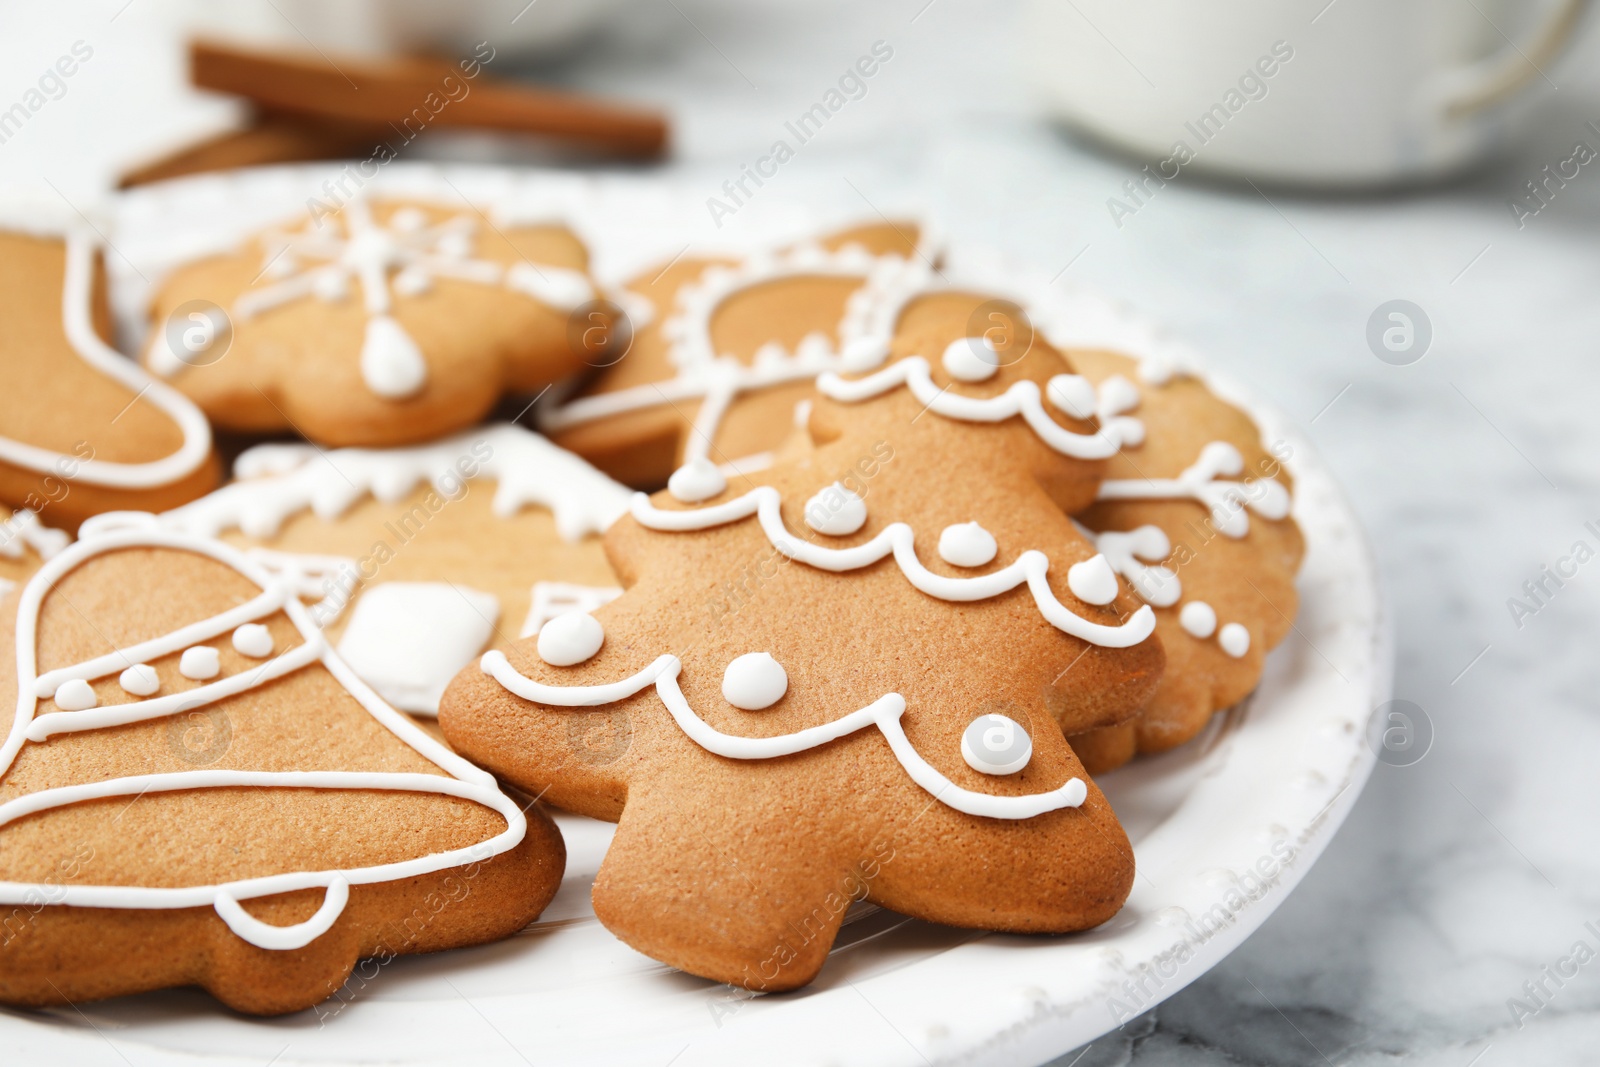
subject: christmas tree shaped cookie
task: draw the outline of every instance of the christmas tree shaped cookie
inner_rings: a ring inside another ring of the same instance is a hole
[[[336,993],[357,961],[473,944],[509,935],[535,917],[556,891],[565,861],[561,838],[546,817],[502,793],[490,776],[455,756],[382,701],[333,653],[285,578],[223,543],[160,531],[147,516],[98,531],[56,555],[6,605],[0,636],[15,652],[0,659],[0,699],[17,709],[0,744],[0,1002],[40,1006],[183,985],[201,985],[235,1009],[265,1015],[306,1008]]]
[[[569,339],[569,317],[596,297],[582,243],[562,224],[499,226],[479,208],[357,197],[339,206],[314,202],[304,221],[264,232],[234,252],[188,263],[163,281],[152,304],[155,327],[144,363],[198,403],[217,426],[244,432],[295,432],[327,446],[388,446],[430,440],[478,422],[506,392],[534,391],[583,367],[582,350]],[[195,329],[174,328],[191,319]]]
[[[108,344],[110,318],[99,238],[93,230],[52,195],[45,201],[17,194],[0,198],[0,369],[5,387],[0,390],[0,503],[33,512],[45,525],[73,531],[87,517],[107,510],[168,508],[207,492],[220,477],[209,426],[199,409],[179,393],[150,376]],[[0,535],[0,556],[8,554]]]
[[[557,443],[581,455],[624,483],[658,489],[677,466],[695,460],[756,470],[771,461],[773,453],[794,430],[796,406],[810,396],[812,379],[824,371],[838,369],[840,327],[857,293],[874,272],[899,270],[908,259],[929,256],[925,230],[914,223],[881,223],[843,230],[813,241],[736,260],[685,257],[646,272],[624,287],[634,308],[646,309],[626,350],[571,397],[549,398],[539,409],[541,426]]]
[[[1056,932],[1090,928],[1116,913],[1133,883],[1133,854],[1113,813],[1062,736],[1130,718],[1158,684],[1164,660],[1150,609],[1121,594],[1113,572],[1065,514],[1092,502],[1103,461],[1117,446],[1089,420],[1066,414],[1089,386],[1042,340],[993,346],[967,333],[982,296],[951,290],[922,297],[901,309],[890,341],[852,346],[845,375],[823,375],[808,426],[816,447],[759,474],[724,479],[716,468],[686,466],[656,498],[640,497],[607,536],[607,549],[628,591],[592,614],[572,613],[458,676],[443,698],[439,721],[457,751],[562,807],[620,823],[594,888],[594,910],[608,928],[637,949],[689,972],[759,990],[793,989],[816,976],[852,898],[936,922],[999,931]]]
[[[1168,669],[1148,708],[1132,721],[1071,739],[1092,772],[1111,768],[1139,753],[1165,751],[1193,738],[1218,710],[1234,706],[1257,686],[1267,653],[1289,633],[1299,604],[1294,582],[1305,544],[1290,514],[1292,480],[1283,463],[1292,454],[1287,442],[1266,442],[1250,417],[1212,392],[1199,378],[1186,374],[1142,373],[1137,360],[1108,351],[1071,349],[1069,358],[1096,385],[1102,419],[1123,425],[1123,450],[1109,461],[1095,504],[1077,515],[1132,594],[1155,608],[1158,630],[1168,657]]]

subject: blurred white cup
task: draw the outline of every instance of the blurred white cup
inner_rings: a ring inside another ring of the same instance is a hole
[[[1191,157],[1180,165],[1278,182],[1326,186],[1373,185],[1440,176],[1467,166],[1490,150],[1518,102],[1546,82],[1552,65],[1575,36],[1591,0],[1226,0],[1032,0],[1024,26],[1032,74],[1054,114],[1074,127],[1143,157],[1167,161],[1181,141]]]

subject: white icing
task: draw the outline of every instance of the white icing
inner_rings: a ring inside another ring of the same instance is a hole
[[[62,311],[64,331],[71,348],[84,363],[133,392],[140,403],[148,402],[175,423],[183,438],[178,450],[160,459],[143,463],[126,463],[80,458],[0,436],[0,461],[24,469],[51,474],[74,483],[130,490],[151,489],[179,481],[197,470],[210,454],[212,441],[209,422],[192,402],[107,345],[96,332],[91,317],[96,242],[90,237],[75,231],[66,236]],[[59,402],[70,408],[69,397]]]
[[[1243,472],[1244,461],[1237,448],[1230,443],[1215,441],[1204,446],[1196,462],[1172,479],[1142,479],[1108,480],[1101,483],[1098,499],[1105,500],[1148,499],[1192,499],[1207,508],[1218,531],[1231,538],[1243,538],[1249,531],[1248,509],[1269,520],[1281,520],[1288,516],[1291,504],[1289,492],[1276,479],[1268,478],[1242,482],[1223,480],[1219,476],[1235,476]]]
[[[810,333],[790,352],[775,342],[759,347],[749,365],[715,350],[710,327],[717,309],[731,297],[754,286],[797,277],[819,276],[869,279],[875,272],[898,270],[902,261],[898,256],[875,257],[856,245],[832,253],[814,245],[801,245],[789,250],[752,256],[733,266],[709,265],[695,282],[681,287],[676,294],[676,311],[661,324],[661,334],[668,341],[667,356],[676,372],[674,378],[580,398],[564,404],[554,396],[537,408],[541,428],[551,433],[592,421],[677,402],[699,400],[699,406],[684,447],[686,463],[710,457],[721,422],[733,400],[746,393],[813,378],[824,371],[844,369],[844,361],[826,334]]]
[[[403,399],[419,392],[427,382],[428,370],[425,359],[418,345],[398,322],[388,315],[377,315],[368,319],[358,363],[365,383],[374,394],[387,399]]]
[[[41,525],[36,512],[24,509],[14,512],[9,520],[0,521],[0,558],[21,559],[25,548],[30,548],[43,560],[47,560],[66,548],[73,540],[67,532]]]
[[[604,642],[604,628],[600,622],[587,613],[572,611],[554,617],[541,627],[536,643],[538,654],[543,661],[554,666],[570,666],[585,662],[599,652]]]
[[[365,198],[355,197],[325,226],[319,219],[294,232],[269,231],[260,238],[266,258],[262,270],[269,283],[247,291],[234,302],[233,312],[242,322],[299,299],[313,298],[334,303],[345,298],[353,281],[360,284],[368,320],[360,357],[363,379],[375,395],[397,400],[416,394],[427,383],[427,365],[416,342],[392,316],[393,296],[413,297],[429,291],[437,277],[516,291],[563,312],[572,310],[594,296],[593,287],[581,272],[523,261],[507,269],[496,261],[472,258],[477,226],[471,215],[458,215],[430,226],[422,213],[407,207],[391,215],[386,224],[377,223]],[[163,344],[152,348],[149,361],[158,374],[170,375],[183,368],[183,361]]]
[[[1115,598],[1120,587],[1115,573],[1104,555],[1097,554],[1090,559],[1072,565],[1068,571],[1068,585],[1074,596],[1087,603],[1098,605],[1110,604]]]
[[[1084,376],[1073,374],[1058,374],[1050,377],[1046,387],[1046,395],[1052,405],[1075,419],[1085,420],[1095,416],[1097,412],[1097,400],[1095,388]]]
[[[465,586],[444,582],[381,582],[366,589],[357,600],[349,622],[339,642],[338,653],[348,666],[393,706],[416,714],[437,715],[438,701],[454,676],[484,649],[492,637],[501,607],[496,596]]]
[[[546,623],[557,616],[570,612],[591,613],[622,594],[622,589],[615,587],[597,587],[568,583],[540,581],[535,583],[530,592],[530,607],[519,634],[524,639],[538,634]]]
[[[81,679],[70,679],[62,684],[54,693],[54,700],[58,708],[66,712],[82,712],[94,708],[98,701],[97,695],[88,682]]]
[[[1248,652],[1251,641],[1249,632],[1243,625],[1236,622],[1230,622],[1222,627],[1218,635],[1218,642],[1225,653],[1234,658],[1241,658]]]
[[[1182,596],[1182,586],[1178,575],[1160,562],[1170,557],[1172,550],[1170,540],[1161,528],[1147,523],[1131,531],[1108,531],[1096,532],[1080,529],[1092,542],[1114,570],[1128,580],[1139,597],[1155,607],[1172,607]]]
[[[1118,451],[1118,441],[1102,430],[1094,434],[1076,434],[1057,424],[1043,408],[1039,386],[1031,380],[1016,381],[1001,395],[983,399],[962,395],[934,385],[927,360],[912,355],[860,379],[848,380],[830,372],[818,377],[817,390],[832,399],[846,403],[858,403],[906,385],[926,410],[954,420],[991,423],[1021,415],[1038,437],[1056,452],[1078,459],[1105,459]]]
[[[1117,437],[1124,448],[1142,446],[1146,432],[1143,420],[1125,413],[1137,409],[1142,399],[1137,387],[1122,375],[1112,375],[1100,383],[1097,392],[1097,402],[1095,411],[1103,428]]]
[[[857,532],[866,524],[867,514],[865,503],[859,495],[838,481],[816,493],[807,503],[804,510],[804,520],[811,529],[823,534],[833,536],[846,536]]]
[[[234,631],[232,638],[233,647],[241,654],[251,658],[264,659],[272,654],[274,647],[273,637],[267,627],[259,623],[245,623]]]
[[[722,684],[722,693],[729,704],[742,710],[753,711],[763,710],[777,703],[787,693],[788,681],[786,670],[767,652],[753,652],[736,657],[726,668]]]
[[[967,764],[980,773],[995,776],[1006,776],[1022,770],[1032,758],[1031,737],[1022,727],[1009,717],[997,713],[977,716],[962,734],[961,751]]]
[[[691,458],[669,477],[668,490],[674,498],[686,503],[697,503],[722,493],[727,487],[727,478],[718,467],[705,457],[698,456]]]
[[[945,349],[941,361],[944,370],[955,380],[968,383],[982,382],[993,378],[999,369],[1000,359],[993,345],[986,336],[960,338],[949,343]]]
[[[323,450],[307,445],[259,445],[241,454],[235,465],[236,481],[196,501],[162,515],[163,523],[174,529],[211,536],[236,527],[253,538],[271,538],[289,517],[308,509],[324,521],[332,521],[368,494],[385,503],[395,503],[424,483],[449,500],[460,496],[468,482],[463,473],[498,482],[491,508],[497,516],[510,517],[527,505],[540,505],[552,511],[559,535],[572,542],[603,531],[626,510],[629,491],[574,455],[513,423],[500,423],[470,431],[427,445],[404,448]]]
[[[993,561],[999,548],[993,535],[976,522],[949,525],[941,532],[938,549],[941,558],[955,566],[972,568],[985,565]]]
[[[1180,625],[1190,635],[1202,640],[1209,638],[1217,629],[1217,616],[1215,611],[1206,601],[1192,600],[1183,606],[1179,614]]]
[[[8,736],[0,749],[0,782],[24,746],[58,733],[90,730],[187,711],[319,662],[377,722],[443,773],[199,770],[141,775],[45,789],[0,803],[0,827],[37,813],[89,801],[176,791],[249,787],[253,788],[404,791],[459,797],[496,810],[508,824],[503,832],[476,845],[370,867],[343,870],[295,871],[200,886],[62,885],[0,881],[0,904],[23,904],[43,898],[66,906],[138,909],[213,907],[237,936],[263,949],[282,950],[304,946],[329,929],[347,903],[349,886],[399,881],[487,859],[515,847],[525,837],[526,820],[519,806],[499,791],[492,777],[453,754],[387,705],[327,647],[303,605],[264,568],[231,546],[148,527],[107,530],[72,547],[44,565],[22,590],[17,611],[16,638],[18,705]],[[244,621],[255,621],[282,610],[304,641],[295,650],[232,678],[163,698],[76,712],[58,712],[36,717],[38,694],[56,692],[63,682],[93,680],[146,659],[170,655],[192,642],[194,633],[223,634],[241,624],[240,608],[90,661],[37,675],[37,624],[43,602],[63,576],[85,561],[106,552],[129,547],[157,547],[193,552],[230,566],[264,591],[245,605]],[[325,889],[324,903],[312,919],[287,927],[274,927],[244,913],[238,902],[313,888]]]
[[[179,671],[184,677],[195,680],[206,680],[216,677],[220,671],[220,660],[218,650],[208,646],[196,646],[185,650],[180,659]]]
[[[140,663],[129,667],[119,675],[119,685],[124,691],[137,696],[151,696],[160,690],[160,680],[157,672],[151,665]]]
[[[760,486],[731,501],[694,510],[665,510],[654,507],[646,494],[635,494],[630,510],[634,518],[649,529],[676,532],[705,529],[756,516],[770,543],[779,553],[822,570],[840,573],[868,566],[892,554],[902,573],[916,589],[936,598],[962,603],[995,597],[1026,583],[1042,615],[1060,631],[1094,644],[1114,648],[1132,647],[1149,637],[1155,626],[1153,611],[1143,605],[1125,622],[1115,626],[1091,622],[1065,608],[1051,591],[1047,578],[1049,559],[1041,550],[1026,550],[1008,566],[984,575],[964,578],[941,576],[929,571],[916,556],[912,527],[904,523],[891,523],[865,543],[847,548],[831,548],[804,541],[792,535],[781,518],[781,496],[774,487]]]
[[[480,668],[513,694],[530,701],[556,707],[593,707],[624,700],[652,685],[669,713],[689,738],[715,755],[733,759],[771,759],[806,751],[876,724],[910,778],[941,802],[966,814],[1001,819],[1026,819],[1045,812],[1082,805],[1088,791],[1082,779],[1071,778],[1047,792],[1025,796],[995,796],[960,788],[919,755],[905,734],[900,721],[907,707],[904,698],[896,693],[887,694],[867,706],[828,723],[773,737],[751,738],[723,733],[710,726],[689,706],[676,681],[682,666],[678,657],[666,653],[634,675],[619,682],[590,686],[553,686],[537,682],[516,671],[498,650],[484,654]]]

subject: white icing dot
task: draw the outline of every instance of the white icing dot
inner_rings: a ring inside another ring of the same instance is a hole
[[[951,342],[945,349],[942,359],[943,368],[955,379],[965,382],[981,382],[992,378],[999,370],[999,357],[988,337],[964,337]]]
[[[416,296],[430,291],[432,287],[432,278],[426,271],[415,267],[409,267],[396,274],[391,283],[395,292],[400,295],[407,296]]]
[[[274,640],[271,633],[266,626],[258,623],[246,623],[237,628],[232,635],[232,644],[236,651],[251,658],[262,659],[271,655],[274,648]]]
[[[836,482],[817,493],[806,504],[804,514],[807,525],[817,532],[833,536],[845,536],[857,532],[864,526],[867,516],[865,503],[855,492]]]
[[[71,679],[62,683],[57,689],[54,695],[55,704],[63,711],[83,711],[95,707],[97,703],[97,696],[90,684],[82,679]]]
[[[544,624],[538,632],[537,651],[543,661],[554,666],[569,666],[587,661],[599,651],[604,641],[603,625],[591,615],[580,611],[571,611],[556,616]]]
[[[363,379],[372,393],[387,399],[403,399],[416,393],[425,385],[428,375],[426,362],[417,344],[396,320],[386,315],[375,315],[368,320],[360,356],[360,367]]]
[[[861,373],[875,369],[882,364],[889,354],[888,343],[880,338],[864,337],[852,340],[844,346],[840,359],[840,369],[847,373]]]
[[[1224,625],[1218,636],[1219,643],[1225,653],[1234,658],[1240,658],[1248,652],[1251,640],[1249,631],[1241,624],[1235,622]]]
[[[314,294],[323,301],[335,302],[344,299],[348,292],[348,282],[343,272],[336,268],[326,268],[315,273],[312,284]]]
[[[440,254],[449,258],[458,259],[467,257],[473,250],[473,238],[471,234],[459,230],[442,235],[437,243],[436,248]]]
[[[1088,419],[1096,414],[1096,395],[1093,385],[1082,375],[1054,375],[1047,384],[1046,393],[1049,400],[1057,408],[1075,419]]]
[[[796,429],[803,430],[807,428],[813,407],[813,401],[808,398],[800,400],[796,403],[793,414],[793,421]]]
[[[414,232],[423,228],[427,221],[426,215],[419,209],[412,207],[405,207],[394,212],[389,220],[390,227],[397,231],[404,232]]]
[[[1216,630],[1217,617],[1214,609],[1205,601],[1195,600],[1189,602],[1181,609],[1179,618],[1180,624],[1186,632],[1199,639],[1206,639]]]
[[[123,690],[135,696],[150,696],[156,693],[160,687],[159,677],[155,669],[149,665],[141,663],[129,667],[119,675],[119,684]]]
[[[949,525],[941,532],[938,548],[941,558],[954,566],[967,567],[979,567],[991,562],[997,554],[997,544],[994,536],[976,522]]]
[[[219,653],[216,649],[208,646],[196,646],[185,650],[180,659],[179,671],[184,677],[196,680],[205,680],[215,677],[220,671]]]
[[[669,477],[668,486],[669,493],[678,500],[687,503],[694,503],[709,499],[723,492],[727,486],[726,478],[715,464],[704,458],[697,458],[689,460]]]
[[[788,681],[785,669],[768,652],[746,653],[734,659],[726,669],[722,686],[723,694],[728,703],[743,710],[753,711],[766,709],[776,703],[787,691]]]
[[[1024,768],[1031,758],[1032,748],[1031,737],[1019,724],[1007,716],[994,713],[977,716],[963,734],[961,744],[962,754],[969,766],[981,773],[997,776],[1010,775]]]
[[[1068,585],[1073,595],[1089,604],[1104,605],[1113,602],[1119,590],[1119,584],[1115,574],[1104,554],[1098,554],[1090,559],[1072,565],[1068,572]]]

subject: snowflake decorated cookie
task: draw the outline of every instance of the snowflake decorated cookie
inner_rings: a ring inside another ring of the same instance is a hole
[[[931,257],[925,230],[916,224],[887,222],[839,231],[826,237],[736,260],[683,257],[643,273],[624,287],[635,331],[625,351],[572,395],[550,395],[538,408],[541,426],[553,439],[630,485],[658,489],[672,472],[686,464],[755,470],[769,463],[802,418],[816,375],[841,368],[841,323],[856,310],[855,297],[874,272],[899,269],[909,258]]]
[[[427,445],[387,449],[319,449],[306,445],[263,444],[243,453],[235,463],[236,480],[206,497],[161,516],[165,528],[214,537],[298,567],[312,615],[354,670],[396,708],[431,716],[449,679],[486,649],[533,635],[557,615],[592,610],[619,592],[598,536],[626,510],[630,492],[581,460],[514,422],[474,428]]]
[[[1131,722],[1071,738],[1074,747],[1093,770],[1109,769],[1139,753],[1165,751],[1196,736],[1217,710],[1234,706],[1257,686],[1266,654],[1290,632],[1298,605],[1294,579],[1305,547],[1301,533],[1290,515],[1292,480],[1284,465],[1293,451],[1286,441],[1267,442],[1249,416],[1220,398],[1194,375],[1147,376],[1134,358],[1105,351],[1072,348],[1070,358],[1095,387],[1102,418],[1122,420],[1126,428],[1122,451],[1109,461],[1094,504],[1076,515],[1129,592],[1154,609],[1169,667],[1149,706]]]
[[[887,341],[819,380],[807,427],[815,445],[752,475],[678,477],[654,498],[639,494],[606,541],[626,593],[585,618],[487,655],[459,675],[442,699],[439,722],[456,751],[561,807],[620,823],[593,889],[594,912],[613,933],[646,954],[695,974],[766,992],[801,986],[818,974],[851,900],[865,899],[934,922],[988,930],[1052,933],[1090,928],[1117,912],[1133,883],[1133,858],[1125,833],[1063,736],[1124,721],[1147,703],[1164,665],[1153,612],[1119,588],[1105,561],[1065,514],[1091,503],[1114,442],[1057,401],[1082,389],[1070,365],[1046,344],[983,343],[968,330],[984,296],[952,289],[902,306]]]
[[[94,229],[54,197],[37,202],[21,193],[0,197],[0,357],[4,386],[0,391],[0,504],[31,512],[46,525],[72,531],[87,517],[109,509],[170,507],[200,495],[215,485],[220,474],[207,421],[195,405],[109,346],[110,319],[102,266],[101,241]],[[0,531],[0,556],[8,556],[9,539]]]
[[[559,884],[565,861],[561,838],[544,814],[502,793],[493,779],[434,741],[356,677],[310,618],[290,578],[220,542],[161,531],[149,516],[88,536],[53,557],[8,604],[0,635],[14,650],[0,669],[0,699],[16,710],[0,742],[0,1003],[29,1006],[54,1005],[162,988],[199,985],[240,1012],[274,1014],[304,1009],[338,992],[358,959],[387,959],[508,937],[538,915]]]
[[[582,243],[562,224],[497,225],[492,215],[469,205],[444,206],[409,200],[359,197],[260,233],[233,252],[192,262],[174,271],[157,289],[145,366],[197,402],[219,427],[246,432],[294,431],[326,446],[388,446],[430,440],[480,421],[504,393],[531,392],[583,368],[582,351],[568,336],[573,313],[597,300]]]

